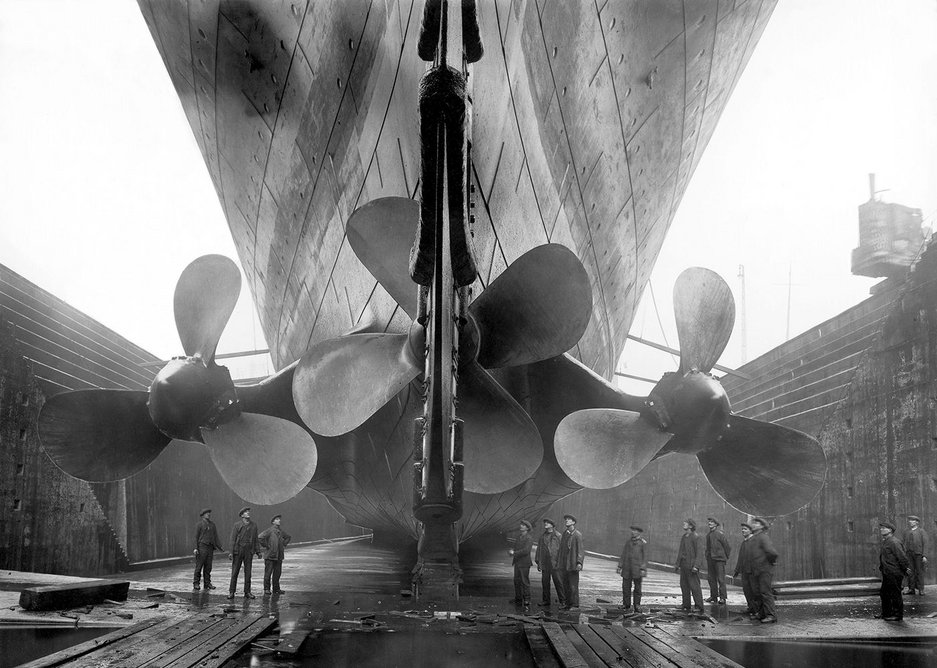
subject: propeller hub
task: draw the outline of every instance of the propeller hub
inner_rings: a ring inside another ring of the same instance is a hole
[[[199,356],[173,358],[158,374],[151,385],[147,406],[151,419],[158,429],[171,438],[201,442],[200,428],[213,428],[238,416],[240,411],[234,385],[227,368],[211,363],[207,367]]]
[[[694,454],[718,439],[726,428],[731,410],[725,390],[713,376],[694,369],[682,375],[678,373],[666,373],[650,394],[646,404],[661,428],[674,434],[675,438],[668,446],[668,450]]]

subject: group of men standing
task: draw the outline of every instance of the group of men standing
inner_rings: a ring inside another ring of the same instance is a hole
[[[534,562],[541,574],[542,596],[541,607],[552,606],[551,583],[555,589],[561,611],[579,607],[579,575],[582,569],[585,555],[581,533],[575,528],[576,518],[568,513],[564,518],[565,530],[561,533],[556,530],[554,520],[543,518],[543,532],[538,541],[535,562],[531,557],[533,542],[530,534],[532,526],[526,519],[520,522],[519,535],[511,552],[514,571],[515,594],[511,602],[523,606],[525,611],[529,610],[530,598],[529,571]]]
[[[271,519],[271,526],[261,532],[250,517],[251,507],[244,507],[239,512],[239,520],[234,523],[230,537],[231,550],[228,556],[232,563],[228,599],[234,599],[239,574],[242,567],[244,571],[244,597],[248,599],[256,598],[251,591],[251,569],[254,555],[264,558],[264,595],[285,593],[279,586],[285,547],[292,539],[281,527],[282,517],[278,514]],[[225,551],[220,541],[216,525],[211,519],[211,508],[202,509],[195,531],[195,553],[196,561],[192,590],[200,590],[203,581],[205,591],[217,588],[210,582],[214,551]]]
[[[901,621],[903,617],[902,581],[907,575],[908,585],[907,595],[924,595],[924,571],[927,561],[925,554],[927,539],[926,532],[920,527],[921,521],[918,516],[908,515],[909,528],[901,542],[895,535],[896,528],[893,523],[886,521],[879,522],[879,528],[882,539],[879,558],[879,568],[882,574],[882,582],[880,593],[882,610],[881,616],[884,621]]]

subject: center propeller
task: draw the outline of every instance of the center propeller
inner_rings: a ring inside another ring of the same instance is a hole
[[[39,415],[39,432],[43,448],[57,466],[70,475],[91,482],[108,482],[127,478],[147,467],[173,439],[204,444],[221,476],[232,490],[248,502],[267,505],[283,502],[299,493],[314,475],[317,459],[316,445],[310,434],[296,423],[276,416],[245,411],[227,369],[214,363],[216,346],[238,299],[241,281],[239,269],[231,260],[219,255],[207,255],[194,260],[181,274],[174,294],[174,315],[186,356],[172,359],[157,375],[148,391],[97,389],[62,392],[47,399]],[[248,396],[256,396],[261,385],[243,388]]]
[[[510,489],[530,477],[542,462],[543,445],[535,423],[505,389],[485,370],[531,363],[562,354],[578,343],[591,317],[592,298],[588,275],[576,256],[564,246],[548,244],[527,251],[496,278],[467,309],[467,319],[459,361],[458,413],[464,418],[465,490],[492,494]],[[423,372],[424,328],[415,321],[407,334],[350,335],[321,342],[305,353],[297,367],[293,387],[294,403],[305,424],[316,434],[337,435],[349,432],[361,424]],[[392,298],[411,316],[415,316],[418,289],[408,275],[409,246],[419,219],[419,203],[406,198],[392,197],[375,200],[357,209],[347,223],[347,237],[357,256]]]
[[[666,373],[645,400],[641,412],[623,410],[619,407],[601,407],[573,412],[562,420],[553,439],[557,460],[571,480],[588,488],[612,488],[633,478],[652,460],[670,452],[696,455],[710,484],[729,504],[747,514],[776,516],[791,513],[809,503],[822,487],[826,469],[826,457],[817,440],[797,430],[732,414],[725,390],[710,372],[727,345],[734,324],[735,306],[729,287],[716,273],[696,266],[681,273],[674,286],[674,308],[681,353],[679,371]]]

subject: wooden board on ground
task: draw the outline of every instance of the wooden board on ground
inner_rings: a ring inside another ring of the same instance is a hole
[[[606,668],[606,664],[592,649],[583,639],[577,631],[574,625],[565,625],[561,627],[570,643],[575,649],[589,668]]]
[[[612,666],[623,665],[624,657],[609,645],[588,625],[576,625],[574,628],[597,656],[607,665]]]
[[[720,654],[691,637],[671,634],[662,629],[649,627],[645,627],[644,631],[672,648],[684,656],[691,658],[697,666],[701,666],[705,668],[743,668],[741,665]]]
[[[280,623],[281,629],[280,631],[279,642],[276,647],[277,653],[294,655],[298,652],[301,645],[314,629],[318,625],[323,621],[323,613],[320,611],[309,611],[299,617],[294,624],[289,626],[289,631],[283,632],[287,625],[284,621],[282,612],[281,611]]]
[[[532,657],[537,668],[561,668],[561,665],[557,659],[548,640],[542,628],[535,626],[529,626],[525,625],[524,630],[531,652]]]
[[[541,625],[561,664],[565,668],[590,668],[586,662],[571,643],[559,625],[552,622],[548,622]]]
[[[20,668],[49,668],[61,665],[77,659],[127,637],[167,621],[163,616],[140,622],[136,624],[122,628],[110,633],[21,665]]]
[[[634,668],[673,668],[673,663],[652,651],[623,628],[614,626],[608,627],[592,627],[594,631],[620,655],[624,658],[627,663]]]
[[[128,596],[130,581],[100,579],[77,582],[30,587],[23,589],[20,595],[19,604],[24,610],[35,611],[63,610],[86,605],[96,605],[106,600],[125,601]]]

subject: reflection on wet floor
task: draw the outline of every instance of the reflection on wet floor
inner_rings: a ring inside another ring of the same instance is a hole
[[[113,628],[108,628],[40,627],[18,628],[0,627],[0,666],[16,666],[92,639],[114,630]]]
[[[712,649],[747,668],[799,668],[815,666],[829,666],[857,668],[933,668],[937,663],[937,642],[934,638],[917,641],[887,642],[802,641],[750,639],[707,638],[699,640]]]

